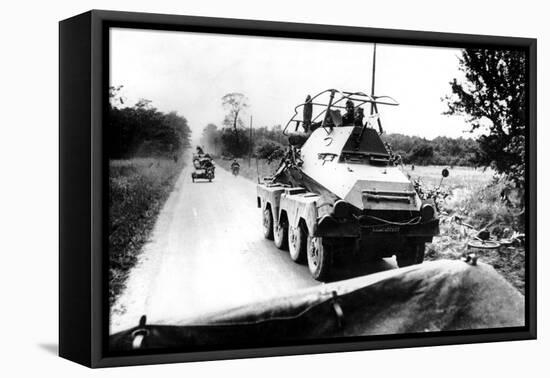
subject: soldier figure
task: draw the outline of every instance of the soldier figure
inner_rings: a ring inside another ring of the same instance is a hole
[[[311,126],[311,122],[313,107],[312,100],[310,95],[307,95],[304,106],[303,111],[303,123],[302,125],[306,133],[310,131]]]
[[[347,100],[346,103],[346,112],[343,117],[342,119],[343,123],[341,123],[345,126],[349,125],[353,125],[355,121],[355,109],[354,104],[352,100]]]
[[[357,126],[363,126],[364,112],[362,108],[361,107],[357,107],[355,110],[354,117],[354,125]]]

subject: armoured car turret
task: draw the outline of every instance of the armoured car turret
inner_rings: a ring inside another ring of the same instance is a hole
[[[291,258],[298,262],[307,260],[311,274],[318,280],[328,280],[335,254],[364,254],[371,258],[396,256],[398,266],[405,266],[421,263],[424,258],[425,243],[432,241],[432,236],[439,234],[439,221],[434,203],[420,198],[411,182],[396,163],[396,158],[381,140],[382,126],[378,112],[378,105],[397,106],[397,102],[389,97],[373,97],[360,92],[345,92],[329,89],[307,99],[295,108],[295,113],[284,129],[289,137],[289,149],[274,176],[265,179],[257,186],[258,206],[262,209],[264,236],[273,240],[278,248],[289,249]],[[370,114],[365,121],[363,106],[370,107]]]

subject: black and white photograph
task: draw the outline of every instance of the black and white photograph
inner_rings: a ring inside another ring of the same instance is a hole
[[[363,337],[436,335],[526,327],[526,261],[529,257],[526,193],[528,79],[526,49],[488,47],[439,47],[408,44],[272,37],[111,27],[109,33],[109,97],[105,130],[105,148],[108,160],[108,284],[109,352],[124,353],[170,350],[195,351],[343,342]]]
[[[550,159],[548,116],[550,30],[544,2],[463,0],[453,3],[430,0],[359,1],[147,0],[90,0],[49,2],[29,0],[6,3],[2,23],[2,184],[2,309],[1,376],[10,377],[100,377],[349,378],[353,375],[415,378],[538,377],[547,372],[550,329],[545,323],[550,305],[545,289],[550,286],[547,230],[550,210],[548,163]]]

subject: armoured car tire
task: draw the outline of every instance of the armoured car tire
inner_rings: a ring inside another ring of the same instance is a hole
[[[331,245],[327,243],[322,237],[314,237],[308,234],[307,241],[307,258],[309,270],[314,279],[321,281],[325,281],[329,278],[331,271],[333,260],[333,249]]]
[[[400,267],[404,267],[416,264],[420,264],[424,261],[425,251],[425,243],[414,243],[409,246],[404,253],[396,255],[397,265]]]
[[[262,221],[264,237],[270,240],[273,240],[273,217],[270,209],[269,208],[265,208],[262,215]]]
[[[288,226],[287,222],[283,219],[282,221],[274,223],[274,228],[273,233],[274,243],[277,248],[282,250],[286,250],[288,246]]]
[[[288,235],[288,239],[289,253],[292,260],[297,263],[301,263],[306,260],[307,250],[307,234],[303,227],[299,225],[296,227],[289,227]]]

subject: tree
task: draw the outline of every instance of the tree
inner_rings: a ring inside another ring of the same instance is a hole
[[[223,122],[226,127],[232,127],[234,133],[235,141],[238,145],[239,139],[238,126],[242,127],[244,126],[242,121],[239,117],[241,113],[245,111],[248,106],[248,99],[244,94],[235,92],[233,93],[228,93],[222,97],[222,106],[226,109],[227,113]]]
[[[458,114],[467,116],[473,131],[488,123],[488,133],[480,136],[478,140],[481,151],[479,158],[481,164],[494,167],[498,172],[507,175],[518,187],[523,187],[525,179],[525,138],[526,116],[526,57],[523,51],[516,50],[464,49],[458,65],[465,76],[465,80],[461,81],[455,78],[450,84],[452,89],[452,95],[446,97],[449,115]]]
[[[285,150],[281,145],[275,142],[270,141],[266,141],[260,145],[256,150],[256,154],[258,158],[268,160],[269,162],[280,159],[284,156]]]
[[[231,156],[236,157],[241,157],[247,154],[249,150],[250,146],[250,141],[244,130],[238,130],[235,132],[228,128],[222,130],[220,138],[222,146],[222,154]]]
[[[110,105],[109,110],[108,123],[109,157],[114,158],[122,158],[160,156],[176,158],[181,151],[190,146],[190,136],[191,132],[186,119],[175,112],[163,113],[154,108],[150,100],[141,99],[133,106],[125,106],[120,93],[121,86],[109,88]]]
[[[408,158],[408,160],[417,162],[419,164],[429,164],[434,155],[434,148],[428,142],[424,142],[414,147],[411,153]]]
[[[171,147],[172,151],[171,152],[175,153],[183,149],[190,147],[190,137],[191,131],[188,125],[186,118],[177,114],[177,112],[173,111],[164,115],[164,122],[163,128],[168,130],[168,132],[161,132],[156,135],[166,135],[166,139],[172,138]]]

